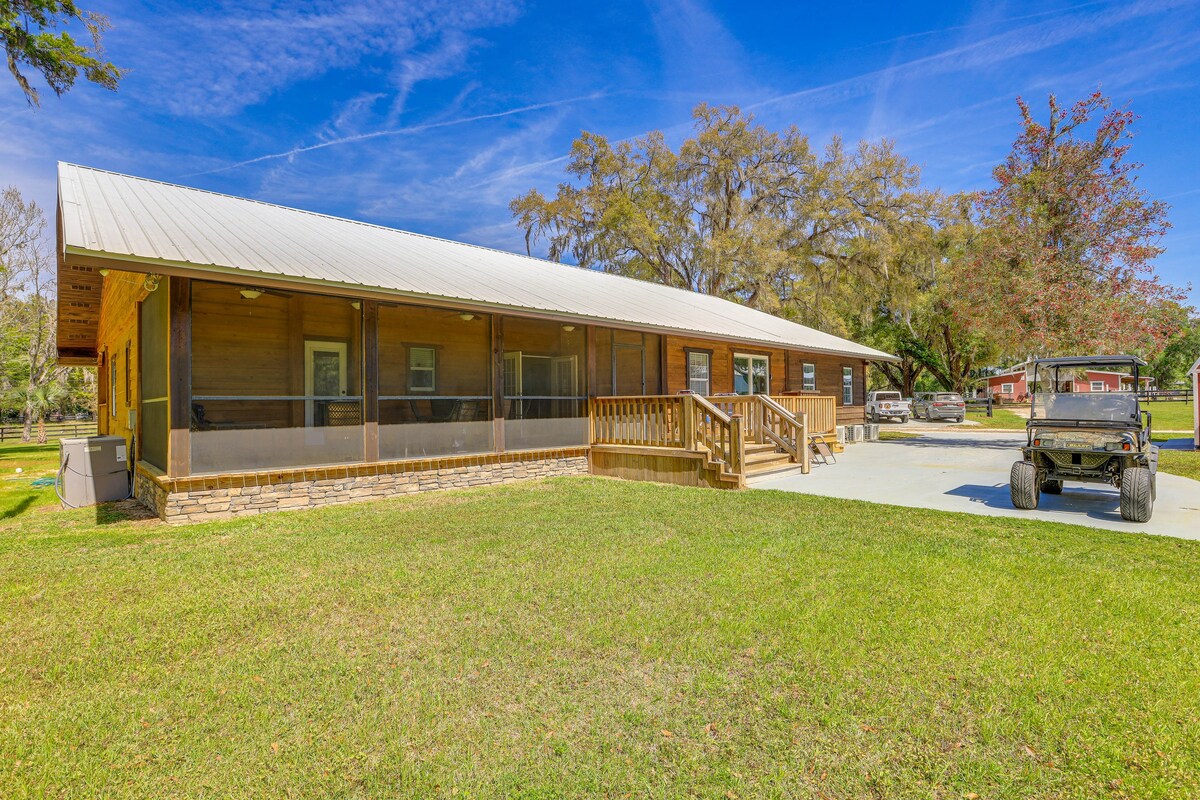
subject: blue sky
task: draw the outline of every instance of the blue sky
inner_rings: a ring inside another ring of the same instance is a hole
[[[984,188],[1018,131],[1017,95],[1043,110],[1048,92],[1072,101],[1099,87],[1141,116],[1132,155],[1146,164],[1140,180],[1151,194],[1170,203],[1172,224],[1158,271],[1172,283],[1200,283],[1200,3],[1195,0],[1064,2],[866,2],[768,4],[690,0],[580,4],[475,0],[445,3],[332,0],[291,4],[259,2],[87,2],[83,6],[108,14],[114,26],[105,39],[110,60],[131,70],[116,95],[83,84],[62,99],[46,96],[40,110],[27,108],[13,80],[0,71],[0,185],[14,184],[52,209],[55,161],[64,160],[511,250],[525,247],[506,209],[511,198],[535,186],[550,194],[563,178],[564,154],[582,129],[619,139],[662,128],[674,144],[690,133],[690,109],[699,102],[741,105],[773,128],[795,124],[819,145],[837,134],[848,140],[887,137],[922,167],[925,183],[951,191]],[[1200,284],[1190,295],[1200,305]]]

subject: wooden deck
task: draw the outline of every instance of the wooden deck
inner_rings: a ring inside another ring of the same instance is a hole
[[[748,475],[794,466],[804,473],[810,472],[811,440],[833,438],[837,422],[835,397],[807,396],[726,395],[707,397],[686,394],[672,395],[593,398],[589,407],[589,422],[592,474],[693,486],[742,488]]]

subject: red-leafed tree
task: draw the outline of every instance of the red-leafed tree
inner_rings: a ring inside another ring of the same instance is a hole
[[[1050,95],[1048,124],[1038,123],[1028,105],[1018,97],[1023,126],[1008,158],[992,172],[997,186],[975,197],[980,233],[969,256],[958,263],[956,311],[977,330],[984,331],[1012,356],[1155,351],[1173,333],[1172,315],[1160,313],[1164,303],[1184,300],[1184,291],[1159,281],[1151,263],[1163,250],[1159,241],[1169,227],[1166,203],[1151,199],[1137,183],[1138,163],[1128,159],[1134,114],[1112,108],[1110,100],[1098,92],[1066,109]]]

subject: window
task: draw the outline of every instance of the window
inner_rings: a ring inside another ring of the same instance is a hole
[[[687,375],[688,381],[687,386],[693,393],[705,396],[711,395],[711,353],[707,351],[688,350],[687,355]]]
[[[816,391],[815,365],[810,363],[804,363],[802,366],[802,391]]]
[[[849,367],[843,367],[843,377],[842,400],[843,405],[853,405],[853,368]]]
[[[109,389],[109,404],[110,416],[114,418],[117,416],[116,411],[117,387],[118,383],[117,379],[118,375],[118,370],[117,365],[118,359],[115,353],[110,360]]]
[[[127,407],[132,407],[131,386],[131,370],[129,366],[131,363],[131,342],[127,341],[125,348],[125,362],[126,366],[125,375],[125,402]]]
[[[1090,390],[1093,392],[1102,392],[1106,390],[1106,384],[1102,381],[1090,381]]]
[[[408,353],[409,391],[434,393],[436,386],[436,348],[427,346],[409,346]]]
[[[1003,394],[1012,394],[1014,390],[1014,383],[1002,383],[999,391]]]

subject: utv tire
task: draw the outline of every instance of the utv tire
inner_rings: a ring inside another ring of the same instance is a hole
[[[1040,488],[1040,492],[1051,495],[1060,495],[1063,490],[1063,482],[1060,480],[1053,480],[1047,480],[1042,482]]]
[[[1153,512],[1154,490],[1154,478],[1147,467],[1130,467],[1121,472],[1120,509],[1122,518],[1128,521],[1142,523],[1149,521]]]
[[[1012,466],[1010,473],[1010,492],[1012,504],[1015,508],[1026,510],[1032,510],[1037,508],[1039,500],[1039,484],[1037,480],[1037,470],[1033,463],[1025,461],[1017,461]]]

